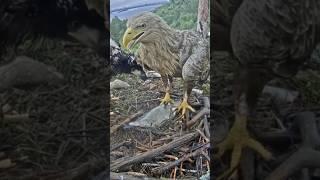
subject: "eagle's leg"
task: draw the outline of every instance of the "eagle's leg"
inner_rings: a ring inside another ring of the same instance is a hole
[[[162,78],[163,84],[164,82],[164,87],[166,88],[165,90],[166,92],[164,97],[161,101],[161,104],[166,104],[173,103],[173,101],[170,96],[171,89],[172,77],[165,76],[161,76]]]
[[[231,156],[230,168],[221,175],[218,179],[222,179],[231,174],[239,165],[243,148],[248,147],[258,152],[264,159],[268,160],[272,158],[272,154],[264,148],[262,144],[250,137],[247,127],[247,123],[249,115],[253,111],[263,87],[268,82],[268,78],[263,78],[259,70],[251,70],[243,68],[239,68],[241,69],[236,79],[235,84],[235,121],[226,138],[221,143],[217,145],[218,151],[217,156],[222,156],[226,150],[233,149]]]
[[[190,82],[184,82],[184,88],[183,90],[184,94],[183,99],[179,106],[177,110],[179,112],[181,112],[181,116],[184,117],[185,117],[187,110],[192,110],[190,111],[195,112],[195,110],[190,106],[188,102],[188,98],[191,93],[192,87],[190,86]]]

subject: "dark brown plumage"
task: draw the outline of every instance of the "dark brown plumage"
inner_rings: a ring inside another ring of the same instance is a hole
[[[220,178],[227,176],[238,166],[240,160],[242,148],[247,146],[255,150],[261,154],[263,158],[270,159],[272,156],[260,143],[251,138],[246,128],[248,117],[255,107],[259,96],[264,86],[268,81],[277,76],[286,77],[292,76],[298,71],[300,66],[309,58],[316,45],[319,41],[320,9],[320,1],[314,0],[290,0],[286,1],[272,0],[245,0],[238,6],[232,6],[233,2],[238,3],[241,1],[230,0],[229,3],[217,1],[217,10],[215,23],[219,25],[215,33],[220,33],[224,39],[216,39],[216,46],[220,50],[229,50],[231,44],[232,52],[241,64],[236,75],[234,92],[235,98],[235,122],[226,139],[218,145],[219,150],[218,155],[222,155],[226,149],[233,148],[231,164],[229,170],[222,174]],[[220,34],[214,34],[213,37],[218,37]],[[228,25],[231,16],[232,22]],[[218,42],[222,42],[220,47]]]

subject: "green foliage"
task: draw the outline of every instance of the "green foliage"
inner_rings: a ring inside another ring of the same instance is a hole
[[[170,3],[164,5],[155,10],[155,13],[159,15],[161,17],[172,27],[176,29],[196,29],[197,14],[198,6],[198,0],[171,0]]]
[[[156,9],[154,12],[164,19],[170,26],[176,29],[184,30],[185,29],[196,29],[197,14],[198,6],[198,0],[170,0],[170,2]],[[112,21],[110,27],[111,38],[117,42],[121,43],[122,45],[122,37],[125,31],[126,27],[127,20],[121,20],[117,17],[115,17]],[[135,52],[137,48],[135,48],[131,51]]]
[[[117,17],[114,17],[111,23],[110,28],[110,34],[112,39],[116,42],[121,44],[122,46],[122,37],[126,29],[126,26],[127,20],[121,20]]]

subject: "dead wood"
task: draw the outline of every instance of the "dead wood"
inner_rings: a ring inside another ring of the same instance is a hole
[[[206,137],[208,137],[210,140],[210,129],[207,117],[206,115],[203,120],[204,124],[204,130]]]
[[[146,178],[149,180],[149,179],[152,180],[156,180],[156,178],[146,177],[146,175],[138,174],[131,174],[127,172],[125,173],[119,173],[111,172],[110,175],[110,179],[113,180],[126,179],[130,180],[128,179],[133,180],[140,180]]]
[[[151,159],[160,155],[165,152],[177,147],[179,147],[193,140],[199,135],[198,132],[191,132],[193,133],[186,134],[182,136],[175,139],[169,143],[152,150],[147,152],[130,158],[131,157],[127,157],[119,159],[111,163],[110,167],[111,171],[122,171],[132,164],[149,161]]]
[[[197,129],[196,130],[200,135],[206,142],[210,142],[209,138],[207,137],[206,136],[201,130]]]
[[[119,173],[111,172],[110,175],[110,179],[113,180],[117,180],[121,179],[128,180],[145,180],[143,179],[152,180],[158,180],[159,178],[148,177],[143,175],[144,174],[137,174],[139,173],[133,174],[135,173],[125,172]],[[186,177],[184,178],[180,178],[178,179],[185,180],[190,180],[195,178],[193,177]],[[169,180],[169,178],[162,178],[164,177],[160,178],[164,180]]]
[[[304,168],[311,168],[320,167],[320,151],[318,151],[314,148],[320,145],[320,137],[317,128],[316,123],[315,114],[311,112],[300,112],[295,117],[295,121],[300,128],[300,133],[302,137],[302,144],[300,148],[294,153],[284,162],[278,167],[268,176],[267,180],[279,180],[286,179],[292,174],[302,170]]]
[[[159,174],[163,173],[163,172],[168,170],[174,167],[179,165],[181,163],[188,160],[190,158],[195,157],[199,155],[204,151],[202,150],[209,148],[210,146],[211,145],[207,143],[207,144],[191,153],[185,155],[181,158],[175,161],[168,163],[168,164],[161,167],[158,167],[154,169],[153,170],[154,173]]]
[[[202,116],[210,114],[210,102],[208,97],[204,97],[202,98],[204,106],[199,113],[194,116],[191,120],[187,122],[186,126],[188,127],[186,128],[189,128],[197,122]]]
[[[133,143],[129,141],[126,141],[113,145],[112,146],[110,149],[111,149],[111,151],[115,150],[122,146],[127,146],[125,147],[133,146]]]

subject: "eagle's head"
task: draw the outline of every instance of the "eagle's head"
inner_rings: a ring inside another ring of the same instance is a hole
[[[169,25],[157,15],[153,13],[149,12],[145,12],[133,17],[129,19],[128,20],[127,25],[127,29],[124,34],[123,39],[123,46],[130,49],[132,47],[136,44],[140,42],[141,43],[148,43],[153,42],[157,39],[165,37],[168,32],[172,31]]]

